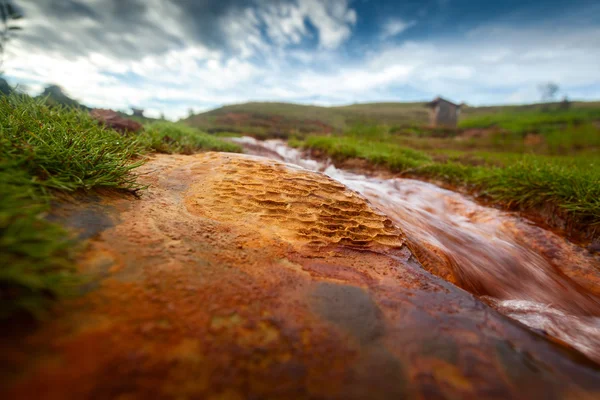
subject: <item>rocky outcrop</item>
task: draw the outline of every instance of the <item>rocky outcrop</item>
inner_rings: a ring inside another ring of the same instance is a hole
[[[55,214],[68,223],[74,212],[101,223],[79,228],[89,244],[79,260],[81,272],[91,277],[84,295],[61,303],[54,316],[34,332],[3,340],[0,356],[13,367],[3,372],[6,389],[0,390],[2,398],[29,399],[44,393],[46,399],[85,398],[333,398],[337,399],[420,398],[594,398],[600,394],[600,372],[598,366],[571,349],[551,342],[498,313],[460,289],[426,272],[414,259],[401,232],[363,198],[325,176],[264,159],[231,154],[211,153],[193,156],[156,156],[139,170],[140,181],[151,186],[139,200],[114,194],[63,205]]]
[[[92,117],[108,127],[122,133],[137,133],[143,129],[143,125],[133,120],[122,117],[120,114],[112,110],[106,109],[94,109],[89,113]]]

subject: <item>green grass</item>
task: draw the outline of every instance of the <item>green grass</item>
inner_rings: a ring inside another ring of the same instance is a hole
[[[66,190],[87,189],[94,187],[136,188],[136,184],[129,172],[140,163],[130,163],[131,158],[140,153],[141,146],[131,138],[122,136],[118,133],[100,126],[84,112],[72,109],[45,106],[43,100],[36,100],[18,96],[0,97],[0,158],[9,161],[17,168],[26,171],[31,177],[32,183],[40,187]]]
[[[67,232],[58,225],[47,221],[41,217],[48,208],[47,203],[31,180],[31,176],[23,171],[15,170],[14,166],[3,162],[0,167],[0,320],[22,311],[38,316],[51,301],[70,292],[73,286],[77,281],[73,266],[72,251],[73,244]]]
[[[465,119],[459,123],[459,127],[464,129],[496,127],[514,133],[541,133],[552,132],[567,125],[575,125],[587,122],[600,120],[600,108],[582,108],[578,109],[539,111],[513,112],[509,113],[504,112]]]
[[[153,123],[137,136],[124,136],[115,131],[103,127],[82,110],[46,104],[44,98],[36,99],[15,94],[8,96],[0,96],[0,319],[24,312],[39,316],[52,301],[69,293],[80,280],[74,271],[74,250],[76,243],[66,229],[44,218],[50,207],[50,201],[56,192],[110,188],[138,191],[142,187],[130,172],[141,164],[140,155],[152,151],[190,153],[203,150],[240,151],[239,147],[190,128],[167,122]]]
[[[600,224],[600,169],[598,164],[589,165],[585,168],[566,161],[554,161],[550,159],[541,159],[535,156],[524,156],[520,162],[507,165],[501,168],[491,168],[489,173],[481,175],[478,184],[491,198],[513,205],[528,207],[541,207],[552,204],[567,215],[585,224]]]
[[[393,171],[399,172],[410,168],[414,168],[431,161],[430,157],[424,153],[408,148],[382,142],[376,142],[354,137],[338,137],[312,136],[307,138],[304,143],[304,147],[320,150],[336,160],[342,160],[350,158],[360,158],[371,162],[376,165],[382,165],[388,167]]]
[[[544,134],[544,140],[547,147],[546,152],[550,154],[568,154],[574,152],[580,152],[583,150],[600,149],[600,128],[592,123],[583,123],[581,124],[570,124],[561,129],[556,129],[549,131]]]
[[[242,150],[239,145],[225,141],[219,138],[200,131],[186,125],[162,121],[164,122],[157,122],[146,125],[144,131],[139,135],[139,140],[146,149],[162,153],[172,153],[191,154],[203,150],[230,152],[241,152]]]
[[[219,138],[226,138],[243,137],[244,135],[240,133],[234,132],[230,132],[224,131],[222,132],[216,132],[211,134],[211,136]]]

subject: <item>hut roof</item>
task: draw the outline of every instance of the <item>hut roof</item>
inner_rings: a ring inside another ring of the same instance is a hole
[[[461,107],[463,105],[461,104],[457,104],[448,100],[438,96],[432,101],[428,103],[426,103],[426,107],[432,108],[436,107],[439,103],[444,102],[445,102],[457,107]]]

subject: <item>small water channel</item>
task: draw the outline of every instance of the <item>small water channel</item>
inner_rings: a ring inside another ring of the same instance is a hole
[[[245,137],[233,139],[243,145],[247,153],[272,158],[325,174],[363,195],[378,209],[389,216],[406,235],[412,250],[426,269],[474,294],[502,313],[519,321],[533,329],[569,344],[600,363],[600,258],[515,214],[480,205],[467,196],[441,188],[433,184],[412,179],[396,178],[388,179],[351,172],[336,168],[330,161],[319,161],[308,158],[300,151],[289,147],[281,140],[258,141],[252,138]]]

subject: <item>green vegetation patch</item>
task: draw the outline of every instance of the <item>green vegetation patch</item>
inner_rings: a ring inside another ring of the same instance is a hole
[[[510,113],[504,112],[468,118],[459,123],[459,127],[464,129],[479,128],[489,128],[496,127],[510,132],[522,134],[525,133],[541,133],[552,132],[559,128],[563,128],[569,125],[576,125],[592,121],[596,121],[600,120],[600,108],[576,108],[569,110],[535,111],[530,111],[514,112]]]
[[[483,188],[490,197],[511,204],[528,207],[542,207],[546,205],[553,205],[561,209],[568,215],[579,220],[583,223],[596,224],[600,223],[600,164],[590,164],[586,167],[563,160],[544,159],[531,155],[526,155],[519,162],[500,168],[494,168],[488,173],[482,176],[479,186]]]
[[[430,157],[424,153],[409,148],[403,147],[393,144],[372,141],[355,137],[310,136],[306,140],[303,145],[305,147],[322,151],[331,157],[337,160],[342,160],[352,158],[359,158],[367,160],[377,165],[383,165],[396,172],[400,172],[410,168],[415,168],[426,163],[431,161]]]
[[[0,320],[19,312],[27,312],[37,316],[52,300],[69,292],[76,281],[71,256],[72,243],[67,232],[58,225],[49,222],[42,218],[48,206],[37,187],[33,184],[31,176],[24,171],[16,169],[10,163],[2,162],[0,166]]]
[[[14,169],[26,171],[31,178],[31,183],[40,187],[66,190],[89,189],[95,187],[136,188],[135,179],[128,173],[141,163],[131,163],[131,158],[139,153],[142,149],[135,140],[101,126],[86,113],[75,109],[56,107],[48,107],[42,100],[34,99],[24,96],[12,95],[7,97],[0,97],[0,159],[11,162]]]
[[[149,124],[145,126],[145,130],[139,136],[140,143],[148,150],[164,153],[173,153],[192,154],[201,150],[229,152],[242,152],[240,145],[225,141],[219,138],[182,124],[167,122],[162,121]]]

